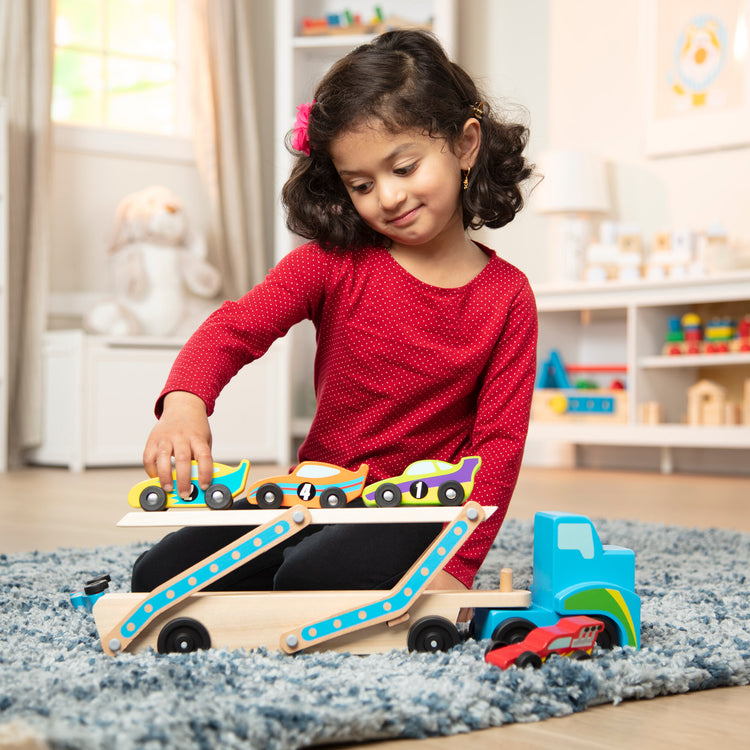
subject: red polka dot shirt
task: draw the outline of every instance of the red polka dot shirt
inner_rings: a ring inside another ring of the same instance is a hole
[[[483,460],[470,498],[498,510],[474,532],[444,569],[469,587],[503,522],[518,476],[527,430],[535,375],[537,323],[535,300],[525,275],[482,245],[490,261],[470,283],[458,288],[435,287],[418,280],[399,265],[385,248],[329,252],[310,242],[291,252],[272,269],[265,280],[238,301],[226,302],[204,322],[178,355],[162,395],[175,390],[189,391],[203,399],[210,415],[220,391],[240,368],[263,355],[273,342],[303,318],[314,321],[317,346],[315,365],[316,413],[298,460],[319,460],[354,470],[363,462],[369,465],[368,483],[399,475],[415,460],[434,459],[455,463],[463,456],[478,455]]]

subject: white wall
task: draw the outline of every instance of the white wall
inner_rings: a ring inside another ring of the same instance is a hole
[[[646,91],[643,28],[637,0],[461,0],[459,16],[459,61],[485,84],[491,95],[529,108],[531,136],[529,154],[532,161],[543,148],[581,148],[599,153],[607,161],[613,205],[609,218],[641,226],[647,246],[656,231],[680,228],[700,230],[719,222],[734,240],[750,243],[750,213],[746,209],[750,175],[750,146],[670,157],[648,158],[645,154],[645,99]],[[535,215],[529,205],[507,228],[480,233],[479,237],[527,273],[535,285],[552,280],[548,270],[548,250],[553,219]]]
[[[644,83],[642,76],[638,0],[460,0],[458,16],[458,60],[481,81],[495,103],[513,110],[518,104],[526,108],[531,132],[529,154],[532,161],[545,147],[580,147],[598,151],[609,163],[613,200],[612,219],[640,223],[648,239],[657,230],[679,227],[701,229],[718,220],[736,238],[750,238],[750,213],[745,208],[750,169],[750,147],[652,160],[644,157]],[[206,222],[205,199],[195,167],[185,164],[60,152],[55,156],[54,221],[55,248],[51,283],[53,292],[96,291],[106,288],[106,251],[116,204],[126,193],[159,182],[172,188],[188,205],[194,225],[200,229]],[[270,244],[274,212],[281,209],[272,186],[272,131],[273,61],[272,6],[259,0],[253,0],[258,14],[254,30],[258,100],[266,105],[259,121],[264,148],[264,210],[267,240]],[[529,206],[505,229],[480,231],[479,238],[526,272],[535,284],[549,281],[548,262],[550,219],[536,215]]]
[[[586,148],[600,153],[609,162],[613,189],[613,219],[641,224],[648,243],[656,230],[680,228],[703,229],[718,220],[733,238],[750,239],[750,212],[746,210],[750,173],[750,147],[665,158],[646,158],[645,153],[645,126],[646,67],[642,58],[644,30],[640,22],[638,0],[549,0],[549,17],[548,134],[550,147]]]
[[[528,155],[532,162],[548,142],[548,0],[461,0],[458,14],[459,32],[458,61],[479,83],[499,110],[507,112],[510,119],[517,118],[528,125],[530,132]],[[504,258],[524,271],[534,283],[547,280],[547,219],[537,216],[528,204],[509,225],[497,230],[481,230],[475,237],[492,247]]]

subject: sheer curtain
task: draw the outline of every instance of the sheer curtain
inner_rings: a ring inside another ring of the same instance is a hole
[[[39,442],[41,435],[41,348],[46,316],[48,287],[51,145],[50,107],[52,74],[52,9],[50,0],[5,1],[0,4],[0,96],[7,101],[9,116],[9,379],[9,462],[11,466],[21,463],[22,449]]]
[[[194,60],[193,73],[195,82],[193,113],[197,164],[209,196],[211,224],[209,231],[209,243],[224,280],[224,294],[229,297],[239,297],[265,276],[271,255],[269,249],[264,247],[259,142],[253,75],[251,28],[252,3],[242,0],[193,0]]]

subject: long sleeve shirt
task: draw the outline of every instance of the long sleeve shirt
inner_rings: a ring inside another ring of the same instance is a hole
[[[274,341],[302,319],[312,319],[316,330],[315,384],[316,411],[309,433],[299,452],[299,459],[323,461],[354,470],[363,462],[369,465],[368,483],[402,474],[409,463],[424,458],[456,463],[463,456],[478,455],[483,460],[470,499],[498,509],[476,529],[444,569],[469,587],[504,519],[519,472],[527,430],[536,366],[537,321],[535,300],[525,275],[481,244],[489,260],[481,272],[466,285],[455,288],[435,287],[421,281],[402,268],[385,248],[344,251],[325,250],[311,242],[289,253],[270,271],[266,279],[237,301],[226,302],[204,322],[178,355],[163,393],[182,389],[202,398],[210,415],[220,391],[241,367],[262,356]]]

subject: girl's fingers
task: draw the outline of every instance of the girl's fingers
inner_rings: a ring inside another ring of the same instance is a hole
[[[205,491],[209,487],[212,482],[213,476],[213,459],[210,446],[205,443],[200,443],[198,446],[194,447],[193,456],[197,463],[198,473],[198,480],[200,488]]]

